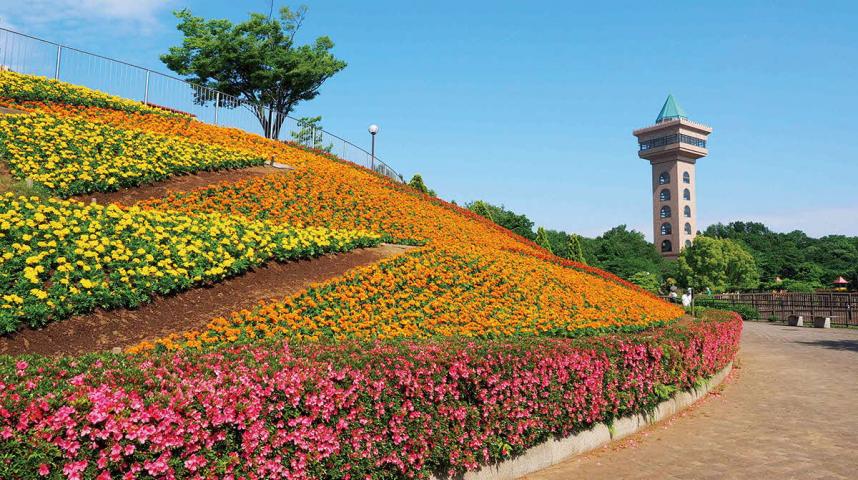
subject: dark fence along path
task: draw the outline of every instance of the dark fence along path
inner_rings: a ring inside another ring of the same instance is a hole
[[[810,317],[817,316],[831,317],[831,324],[858,326],[858,316],[855,311],[858,307],[858,293],[836,293],[832,292],[818,293],[803,293],[786,292],[782,293],[742,293],[713,295],[713,298],[735,305],[741,304],[751,306],[759,311],[762,319],[768,319],[775,318],[784,322],[791,315],[803,315],[807,321]]]

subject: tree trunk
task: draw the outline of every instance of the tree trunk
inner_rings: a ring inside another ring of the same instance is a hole
[[[285,113],[281,110],[260,105],[254,105],[253,112],[261,126],[265,137],[271,139],[278,139],[283,124],[287,117],[288,111]]]

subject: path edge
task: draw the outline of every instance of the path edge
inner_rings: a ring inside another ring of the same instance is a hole
[[[576,455],[588,452],[633,434],[651,425],[664,420],[686,409],[701,399],[723,382],[734,366],[732,360],[716,374],[703,381],[699,387],[679,392],[671,398],[658,404],[651,413],[630,415],[616,419],[610,427],[605,423],[597,423],[589,429],[561,439],[550,439],[527,450],[522,454],[514,458],[454,477],[463,480],[513,480],[565,461]],[[430,480],[445,480],[451,477],[432,475]]]

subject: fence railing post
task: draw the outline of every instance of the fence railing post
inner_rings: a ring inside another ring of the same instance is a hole
[[[148,105],[149,92],[150,76],[150,72],[147,68],[145,78],[144,99],[143,103]]]
[[[58,44],[57,49],[54,80],[58,80],[59,79],[61,62],[62,46]]]
[[[214,121],[214,125],[218,125],[219,120],[218,116],[220,100],[220,91],[217,91],[216,94],[215,102]]]

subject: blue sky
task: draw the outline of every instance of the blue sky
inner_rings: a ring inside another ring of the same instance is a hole
[[[305,1],[310,10],[302,37],[305,42],[325,33],[336,42],[335,53],[350,65],[323,87],[320,97],[298,108],[297,115],[323,115],[325,128],[361,144],[368,144],[367,124],[379,123],[378,156],[408,176],[419,171],[440,196],[461,202],[481,198],[527,214],[540,225],[593,236],[622,222],[651,236],[649,163],[637,158],[633,129],[652,124],[668,92],[674,94],[693,120],[713,126],[709,156],[698,163],[698,226],[729,220],[759,220],[780,231],[802,229],[813,235],[836,233],[858,235],[858,97],[855,80],[858,76],[858,2],[585,2],[374,2]],[[0,22],[18,30],[163,71],[158,55],[180,40],[171,10],[188,6],[196,15],[241,20],[251,11],[267,11],[267,0],[217,1],[177,0],[0,0]]]

